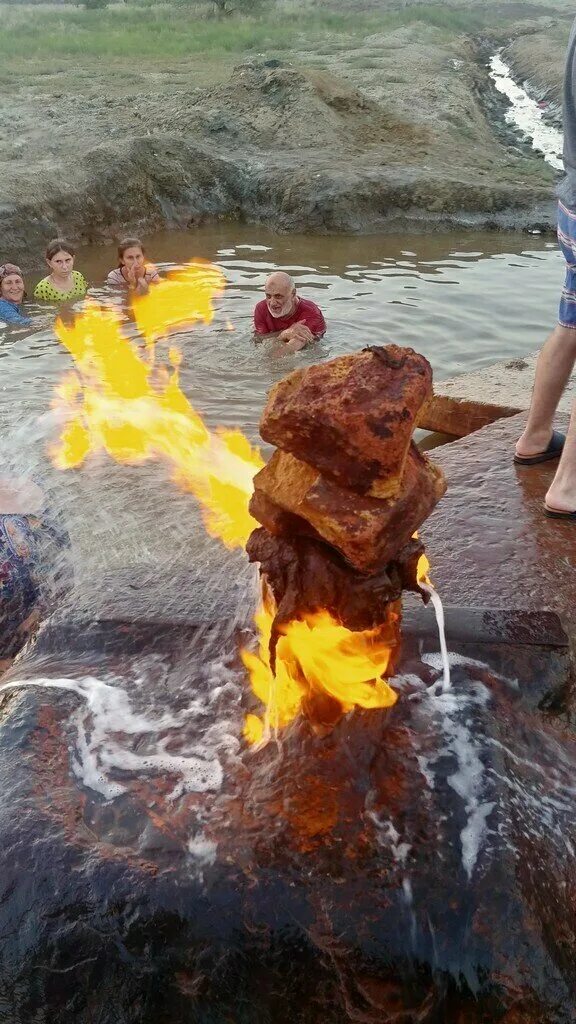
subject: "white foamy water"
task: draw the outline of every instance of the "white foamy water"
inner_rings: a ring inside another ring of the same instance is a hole
[[[471,878],[487,834],[487,820],[495,804],[487,798],[487,779],[481,752],[485,740],[476,734],[473,715],[475,707],[486,705],[490,698],[490,693],[483,684],[476,682],[463,694],[443,687],[439,693],[432,687],[425,696],[433,702],[432,712],[440,727],[444,742],[432,756],[420,755],[418,759],[419,767],[430,788],[435,788],[435,766],[448,756],[454,760],[455,768],[447,778],[447,782],[463,803],[467,821],[460,833],[462,864],[467,877]],[[445,671],[444,656],[437,654],[425,654],[422,659],[424,663],[440,671]],[[448,663],[477,667],[482,663],[457,655],[447,655]]]
[[[76,732],[75,746],[71,754],[71,766],[76,777],[85,786],[110,801],[128,789],[115,776],[119,773],[127,773],[136,778],[160,774],[175,776],[175,786],[170,797],[175,798],[184,792],[201,792],[219,790],[223,780],[223,769],[218,753],[235,751],[239,746],[238,736],[231,733],[236,723],[225,718],[198,737],[185,738],[178,755],[169,749],[175,738],[192,719],[202,719],[209,711],[210,697],[191,698],[186,707],[177,714],[167,711],[157,714],[135,710],[129,696],[123,689],[92,676],[79,679],[63,678],[57,680],[48,678],[14,681],[0,687],[0,694],[13,689],[38,688],[74,692],[81,698],[82,704],[69,720]],[[138,753],[131,748],[137,738]],[[213,694],[217,700],[219,695],[216,689]]]
[[[443,675],[442,690],[447,691],[450,687],[450,665],[445,634],[445,623],[443,606],[439,595],[433,586],[420,581],[419,585],[421,589],[428,593],[432,602],[435,611],[438,627],[442,664]]]
[[[556,170],[562,170],[562,150],[563,142],[562,133],[555,127],[544,120],[543,111],[536,100],[530,97],[526,91],[513,80],[510,68],[497,52],[490,60],[490,76],[497,90],[510,100],[511,105],[505,116],[507,123],[521,132],[525,138],[530,140],[534,149],[541,153],[546,161]]]

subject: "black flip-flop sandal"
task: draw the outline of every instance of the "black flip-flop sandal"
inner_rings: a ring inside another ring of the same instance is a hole
[[[554,510],[545,505],[544,510],[545,515],[550,518],[560,520],[576,521],[576,511],[571,512]]]
[[[527,457],[515,455],[513,460],[515,464],[529,466],[541,463],[557,458],[561,455],[566,439],[564,434],[558,431],[553,431],[550,442],[546,450],[536,455]]]

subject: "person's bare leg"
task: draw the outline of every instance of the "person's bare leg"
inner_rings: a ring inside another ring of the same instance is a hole
[[[557,471],[545,497],[545,503],[547,507],[553,510],[565,512],[576,512],[576,403],[573,403],[569,427],[565,444]]]
[[[559,402],[576,360],[576,328],[569,328],[557,325],[546,341],[538,357],[533,394],[526,427],[516,445],[516,455],[527,457],[538,454],[546,450],[552,435],[552,423]]]

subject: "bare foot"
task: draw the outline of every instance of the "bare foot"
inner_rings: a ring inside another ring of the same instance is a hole
[[[531,432],[525,431],[518,440],[516,444],[515,451],[516,455],[526,458],[538,455],[545,452],[551,440],[552,434],[552,430],[548,430],[537,432]]]
[[[545,496],[545,505],[550,511],[568,512],[572,512],[576,511],[576,486],[571,487],[563,487],[554,481]]]

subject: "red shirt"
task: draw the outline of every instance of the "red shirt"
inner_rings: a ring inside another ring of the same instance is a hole
[[[314,336],[318,337],[324,334],[326,330],[326,324],[322,313],[318,306],[310,300],[298,298],[293,312],[287,316],[276,318],[271,315],[265,299],[257,303],[254,312],[254,329],[257,334],[268,334],[282,331],[296,323],[304,323],[310,330]]]

